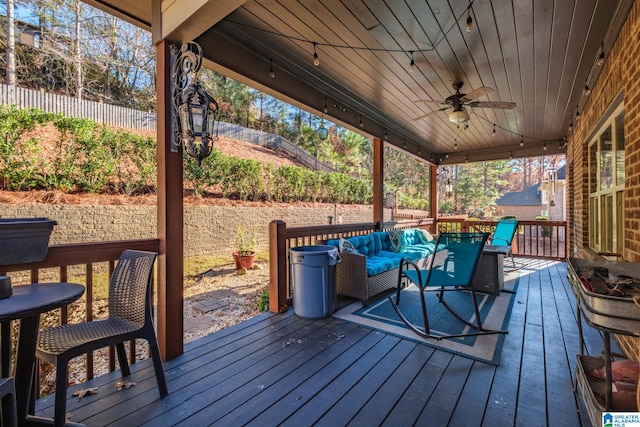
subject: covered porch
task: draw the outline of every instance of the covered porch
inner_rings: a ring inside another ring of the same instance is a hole
[[[438,425],[490,426],[501,425],[550,425],[577,426],[589,424],[587,413],[575,397],[573,381],[579,347],[575,298],[567,280],[567,265],[561,261],[518,258],[520,279],[499,366],[490,365],[330,317],[318,320],[301,319],[290,310],[280,315],[268,313],[188,344],[183,354],[164,364],[170,395],[159,400],[151,362],[146,360],[133,364],[131,381],[137,384],[127,390],[116,391],[115,382],[121,379],[119,370],[72,388],[98,387],[98,394],[68,400],[69,420],[90,425],[325,425],[429,425],[437,421]],[[602,337],[595,329],[584,327],[587,354],[600,355],[603,349]],[[38,415],[51,416],[53,396],[38,400],[36,407]]]

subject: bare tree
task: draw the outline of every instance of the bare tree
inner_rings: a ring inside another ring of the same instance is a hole
[[[14,105],[15,101],[16,70],[15,51],[15,33],[14,10],[14,0],[7,0],[6,3],[7,27],[7,46],[6,50],[7,64],[7,82],[9,86],[9,103]]]

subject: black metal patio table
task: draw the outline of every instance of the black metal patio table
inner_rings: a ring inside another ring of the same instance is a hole
[[[2,347],[0,352],[2,377],[9,376],[11,347],[10,343],[11,327],[11,320],[20,320],[20,324],[15,372],[16,396],[18,419],[19,426],[53,425],[53,420],[41,417],[36,417],[29,414],[29,408],[35,369],[35,350],[39,327],[40,314],[66,305],[81,297],[85,289],[81,284],[64,283],[48,283],[13,286],[13,296],[0,300],[1,343]]]

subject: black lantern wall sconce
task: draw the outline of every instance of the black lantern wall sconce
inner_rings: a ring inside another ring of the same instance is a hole
[[[173,152],[178,152],[181,144],[189,155],[195,158],[198,164],[211,154],[214,142],[218,139],[216,126],[219,110],[218,104],[214,98],[209,95],[201,85],[197,78],[202,62],[202,48],[194,42],[183,43],[179,50],[172,46],[174,61],[172,70],[174,117],[174,137],[171,148]]]

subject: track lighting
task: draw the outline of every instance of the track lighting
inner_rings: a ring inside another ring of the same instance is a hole
[[[274,77],[275,79],[275,73],[273,67],[273,63],[271,59],[270,62],[270,66],[269,73],[269,77],[273,79]]]
[[[585,96],[589,96],[591,94],[591,90],[589,86],[587,85],[589,84],[585,84],[584,89],[584,94]]]
[[[313,59],[313,63],[315,66],[319,66],[320,62],[316,49],[316,44],[314,41],[313,46],[314,50]]]
[[[326,99],[325,102],[323,109],[324,114],[327,114],[328,113],[328,109]]]
[[[364,124],[362,119],[362,115],[360,113],[359,120],[359,125],[362,129],[364,126]]]
[[[493,129],[492,136],[495,137],[496,135],[496,126],[497,125],[493,124]]]
[[[577,109],[575,119],[577,123],[580,120],[581,116],[580,111],[579,113],[579,109],[578,111]]]
[[[519,145],[522,147],[523,145],[524,147],[524,141],[522,136],[521,135],[521,140]]]

